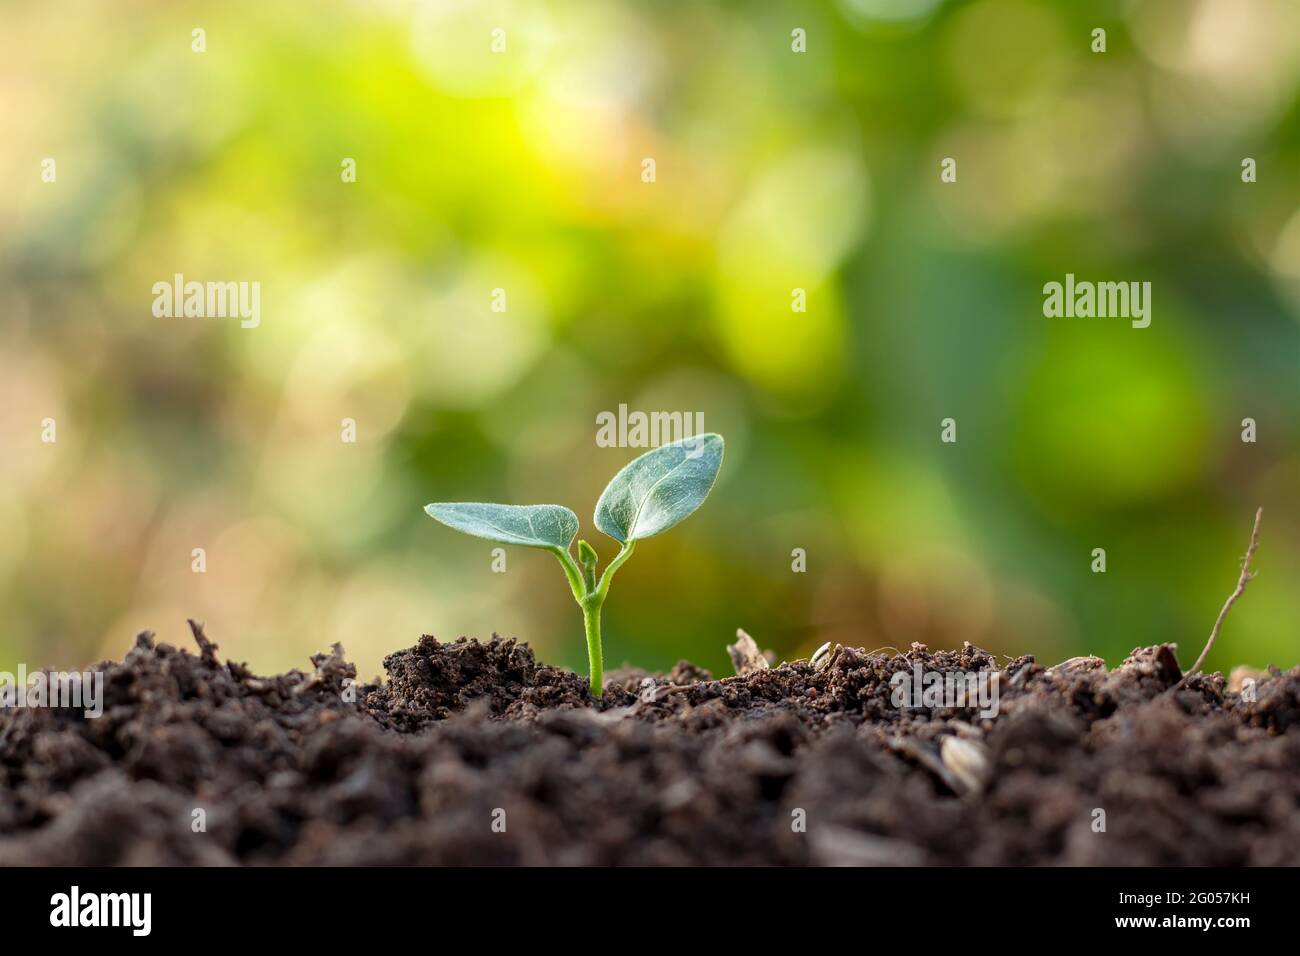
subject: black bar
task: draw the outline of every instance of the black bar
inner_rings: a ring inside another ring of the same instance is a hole
[[[1261,930],[1278,932],[1294,924],[1297,872],[1292,870],[1120,869],[693,869],[645,870],[469,869],[10,869],[0,872],[8,941],[79,934],[134,942],[144,938],[175,943],[289,940],[296,943],[361,941],[363,934],[419,935],[436,948],[465,933],[467,943],[553,937],[558,941],[576,935],[592,946],[629,936],[688,942],[695,933],[725,934],[729,945],[748,935],[761,942],[780,926],[812,942],[828,931],[859,934],[862,944],[901,934],[918,942],[961,939],[991,941],[1044,932],[1055,940],[1196,934],[1231,944]],[[76,886],[83,906],[88,894],[149,893],[149,934],[136,938],[131,927],[52,927],[53,898]],[[1163,920],[1246,920],[1245,926],[1164,924]],[[1124,919],[1154,920],[1154,926],[1118,925]]]

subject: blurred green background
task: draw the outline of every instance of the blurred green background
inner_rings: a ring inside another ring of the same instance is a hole
[[[1023,0],[840,0],[834,3],[434,2],[49,2],[0,5],[0,663],[71,667],[125,652],[138,629],[187,646],[186,616],[203,619],[225,654],[265,672],[296,665],[338,640],[366,677],[421,634],[521,637],[547,661],[585,669],[580,615],[551,556],[509,548],[506,573],[492,572],[491,544],[454,534],[421,514],[433,499],[567,504],[607,561],[616,548],[589,524],[599,490],[639,450],[597,447],[596,414],[617,409],[699,412],[729,443],[720,480],[708,504],[675,531],[644,543],[620,574],[605,613],[606,663],[662,668],[685,656],[727,675],[725,647],[739,625],[786,659],[831,640],[874,648],[917,641],[1057,659],[1093,652],[1116,664],[1133,645],[1175,640],[1190,665],[1236,577],[1256,506],[1266,509],[1256,582],[1233,612],[1209,666],[1295,664],[1300,650],[1300,5],[1286,0],[1168,0],[1085,4]],[[1082,279],[1152,282],[1153,324],[1044,318],[1041,287],[1070,271]],[[154,318],[152,285],[179,273],[188,279],[261,282],[261,321]],[[940,420],[957,419],[958,443],[940,443]],[[940,182],[942,158],[958,159],[958,182]],[[1242,158],[1258,161],[1258,183],[1241,182]],[[1241,442],[1242,418],[1258,421],[1258,442]],[[807,290],[807,312],[791,312],[794,287]],[[340,440],[345,417],[357,420],[357,443]],[[1090,51],[1096,27],[1107,30],[1107,53]],[[41,442],[43,419],[56,419],[57,442]],[[806,549],[807,572],[792,572],[792,549]],[[1107,550],[1106,574],[1089,569],[1097,547]],[[57,160],[57,181],[41,181],[43,159]],[[343,159],[356,159],[357,182],[342,182]],[[656,182],[642,182],[643,158],[656,159]]]

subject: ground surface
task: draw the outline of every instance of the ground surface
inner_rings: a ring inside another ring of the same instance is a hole
[[[219,657],[197,626],[198,656],[140,636],[123,663],[104,663],[107,704],[102,718],[87,720],[78,712],[32,709],[0,711],[0,864],[487,864],[756,864],[1297,864],[1300,858],[1300,669],[1262,675],[1253,703],[1225,690],[1222,676],[1197,677],[1176,688],[1181,675],[1170,646],[1140,649],[1110,673],[1096,659],[1077,659],[1048,670],[1028,657],[1009,662],[1000,672],[1000,713],[990,721],[967,709],[901,711],[890,703],[890,676],[899,669],[986,670],[999,665],[978,648],[930,654],[919,645],[897,657],[844,648],[817,668],[804,661],[721,681],[683,663],[668,676],[614,673],[599,707],[592,703],[583,677],[537,664],[529,647],[512,641],[439,643],[430,637],[387,658],[383,684],[348,687],[356,673],[339,650],[314,659],[315,670],[261,678]]]

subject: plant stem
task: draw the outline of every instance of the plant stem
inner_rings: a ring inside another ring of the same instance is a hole
[[[613,575],[622,564],[631,554],[636,541],[632,541],[624,544],[619,552],[606,568],[600,579],[596,591],[602,602],[607,595]]]
[[[589,676],[592,695],[597,699],[601,697],[603,689],[603,655],[600,622],[601,609],[603,602],[590,597],[581,603],[583,614],[589,662]]]
[[[573,558],[567,549],[557,547],[551,549],[563,567],[575,599],[581,604],[587,594],[587,590],[584,585],[582,575]]]
[[[568,549],[558,548],[551,549],[562,565],[576,601],[582,609],[589,661],[589,678],[592,695],[599,700],[603,690],[603,651],[600,624],[601,609],[607,595],[613,575],[631,553],[635,542],[629,542],[624,545],[602,574],[598,584],[594,580],[594,563],[580,569]]]

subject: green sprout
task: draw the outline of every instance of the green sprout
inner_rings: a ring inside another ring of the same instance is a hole
[[[432,518],[456,530],[492,541],[548,550],[559,559],[584,619],[592,694],[601,696],[603,671],[600,614],[614,574],[632,553],[636,542],[668,530],[693,513],[703,502],[712,488],[722,461],[724,444],[722,436],[710,433],[663,445],[633,460],[615,475],[601,494],[594,513],[594,525],[622,546],[597,579],[598,554],[585,540],[579,540],[577,563],[570,551],[580,523],[574,512],[560,505],[507,505],[487,503],[431,503],[424,508]]]

